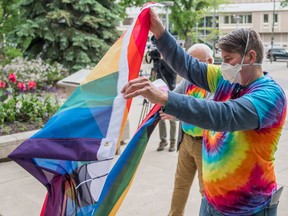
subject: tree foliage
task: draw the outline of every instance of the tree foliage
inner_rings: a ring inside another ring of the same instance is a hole
[[[281,3],[282,8],[283,7],[287,7],[288,5],[288,0],[283,0]]]
[[[21,7],[23,14],[24,23],[19,26],[14,32],[16,36],[18,44],[26,44],[25,51],[25,55],[32,58],[39,57],[54,62],[58,62],[70,69],[71,73],[88,66],[86,65],[95,66],[109,48],[119,36],[116,27],[119,21],[115,14],[119,13],[120,7],[111,0],[56,0],[22,0]]]
[[[203,17],[204,13],[204,9],[209,8],[211,5],[209,1],[205,0],[191,0],[187,1],[183,0],[176,0],[178,1],[174,1],[174,5],[171,9],[171,21],[172,19],[174,25],[175,31],[177,31],[180,36],[184,38],[185,42],[184,48],[188,48],[192,45],[193,39],[193,32],[195,32],[195,28],[202,17]]]
[[[13,28],[21,22],[20,15],[18,7],[19,6],[18,4],[20,0],[0,0],[0,40],[3,41],[4,39],[4,35],[7,36],[13,29]]]

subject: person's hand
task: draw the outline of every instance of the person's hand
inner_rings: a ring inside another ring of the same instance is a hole
[[[139,77],[137,78],[132,80],[125,85],[121,91],[122,94],[123,92],[123,98],[128,99],[141,95],[148,100],[153,103],[158,104],[165,106],[168,100],[168,93],[165,91],[159,89],[153,85],[153,84],[148,78],[144,77]]]
[[[154,35],[156,39],[159,39],[161,37],[165,30],[165,28],[161,20],[157,14],[156,14],[152,8],[150,8],[150,30]]]
[[[174,116],[166,114],[167,113],[163,113],[162,109],[161,111],[160,109],[159,114],[161,118],[161,120],[174,120],[175,119]]]

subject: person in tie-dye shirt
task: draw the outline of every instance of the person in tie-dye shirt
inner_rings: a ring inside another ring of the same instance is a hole
[[[286,117],[287,102],[285,94],[281,87],[262,69],[262,65],[264,51],[263,44],[258,33],[250,29],[238,29],[221,38],[217,45],[221,50],[223,62],[221,66],[207,64],[200,62],[186,53],[176,42],[176,41],[165,28],[157,14],[150,10],[150,30],[155,36],[154,42],[164,59],[174,71],[192,83],[215,94],[214,101],[199,99],[171,92],[160,91],[147,79],[143,77],[132,80],[122,88],[123,95],[126,99],[141,95],[153,103],[157,103],[163,106],[166,113],[172,115],[181,120],[205,129],[204,133],[202,154],[203,160],[203,178],[205,195],[202,200],[200,211],[200,216],[215,215],[262,215],[273,216],[277,215],[277,203],[272,198],[277,188],[276,178],[274,170],[274,157]]]
[[[179,123],[179,128],[178,143],[177,150],[179,150],[178,157],[176,173],[175,172],[174,188],[172,196],[171,204],[168,216],[179,216],[184,215],[185,207],[189,194],[191,186],[193,182],[196,172],[198,172],[199,191],[203,197],[204,193],[204,188],[202,178],[202,151],[203,129],[193,125],[187,123],[183,121]],[[205,90],[200,88],[186,80],[183,79],[177,87],[173,91],[177,93],[189,95],[189,96],[201,99],[212,99],[213,95]],[[214,61],[213,52],[207,45],[203,44],[195,44],[189,48],[187,52],[189,54],[200,61],[212,64]],[[170,115],[160,112],[161,119],[173,119],[174,117]]]

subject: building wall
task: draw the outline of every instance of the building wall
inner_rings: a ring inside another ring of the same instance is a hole
[[[225,5],[221,9],[221,4],[218,10],[217,17],[219,25],[220,36],[228,33],[238,28],[252,28],[256,30],[260,35],[264,43],[266,50],[271,46],[273,11],[273,6],[274,0],[230,0],[231,3]],[[276,4],[275,12],[278,17],[278,22],[274,22],[274,46],[288,47],[288,7],[284,8],[279,5],[284,0],[275,0]],[[127,8],[126,12],[128,16],[127,20],[123,22],[119,25],[118,29],[123,31],[127,30],[129,26],[138,13],[141,8],[134,7],[132,8]],[[241,17],[246,16],[246,21],[248,16],[252,16],[252,22],[245,22],[244,18],[242,22],[235,22],[235,20],[231,23],[232,17]],[[158,14],[163,16],[164,23],[165,10],[161,9],[156,9]],[[230,16],[230,23],[224,23],[224,16]],[[264,22],[264,14],[268,14],[268,22]],[[211,13],[207,13],[207,17],[211,16]]]
[[[222,35],[232,31],[238,28],[252,28],[257,31],[260,35],[264,43],[265,48],[268,49],[271,45],[272,36],[273,20],[273,2],[270,0],[233,0],[232,2],[236,4],[227,4],[219,8],[219,29]],[[288,47],[288,7],[284,8],[280,6],[280,1],[275,0],[276,3],[275,12],[277,19],[274,23],[274,40],[273,47]],[[236,17],[242,17],[246,15],[252,15],[252,23],[246,23],[242,21],[231,21]],[[231,22],[227,23],[227,16],[230,16],[230,21]],[[264,15],[266,19],[264,22]]]
[[[270,2],[274,0],[230,0],[230,3],[236,3],[234,4],[243,3],[257,3]],[[275,2],[280,2],[284,0],[282,0],[275,0]]]

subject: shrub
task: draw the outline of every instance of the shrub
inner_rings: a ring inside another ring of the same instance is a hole
[[[12,46],[0,46],[1,50],[0,51],[0,64],[3,65],[9,64],[11,61],[13,59],[17,57],[22,57],[23,55],[23,54],[20,49],[18,49]]]
[[[22,57],[23,55],[23,54],[20,49],[10,46],[5,46],[4,48],[5,56],[6,58],[11,60],[12,59],[19,57]]]
[[[45,63],[41,58],[29,60],[19,57],[14,59],[10,63],[4,66],[0,67],[0,71],[3,71],[4,76],[8,76],[12,71],[18,78],[18,79],[23,81],[24,82],[28,82],[29,80],[33,80],[38,83],[38,89],[47,90],[47,88],[51,88],[53,86],[60,80],[67,76],[68,74],[67,70],[60,64],[56,63],[51,64]]]
[[[44,122],[42,121],[48,119],[59,109],[63,102],[58,100],[54,95],[48,92],[42,91],[37,91],[37,83],[32,80],[25,81],[19,81],[17,77],[14,73],[10,73],[8,77],[0,79],[0,127],[5,130],[5,123],[18,122],[34,122],[40,125]]]

